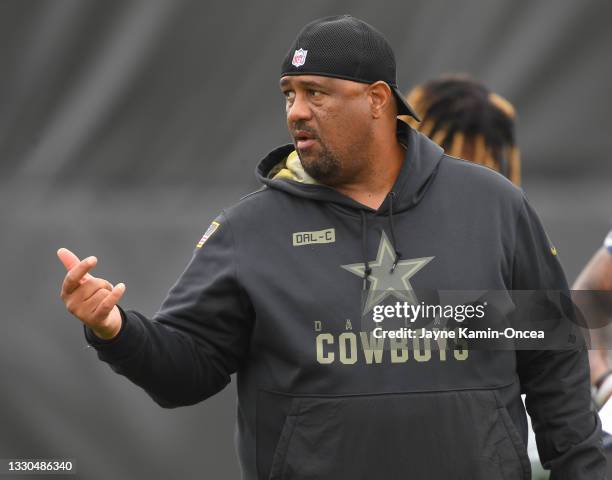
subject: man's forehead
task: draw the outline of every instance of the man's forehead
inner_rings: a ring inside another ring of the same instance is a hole
[[[314,86],[326,87],[335,86],[341,86],[358,83],[354,81],[318,75],[287,75],[280,78],[280,87],[285,88],[289,86],[311,87]]]

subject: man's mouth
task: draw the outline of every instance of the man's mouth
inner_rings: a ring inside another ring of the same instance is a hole
[[[299,150],[305,150],[313,146],[316,141],[315,137],[312,133],[303,130],[299,130],[295,132],[293,136],[295,140],[296,146]]]

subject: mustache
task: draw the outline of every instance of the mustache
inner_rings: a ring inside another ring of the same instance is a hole
[[[314,138],[318,138],[316,131],[309,127],[303,122],[302,121],[298,121],[292,125],[291,132],[292,136],[295,137],[297,132],[304,132],[310,135]]]

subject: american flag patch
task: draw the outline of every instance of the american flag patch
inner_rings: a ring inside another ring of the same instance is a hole
[[[198,243],[196,247],[201,248],[208,239],[213,235],[220,225],[217,221],[213,221],[201,238]]]

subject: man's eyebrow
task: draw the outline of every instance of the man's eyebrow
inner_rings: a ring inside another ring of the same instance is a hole
[[[303,88],[325,88],[325,86],[322,82],[318,82],[314,80],[307,80],[293,79],[293,81],[299,86]],[[280,87],[283,88],[288,86],[292,81],[288,78],[283,78],[280,82]]]

